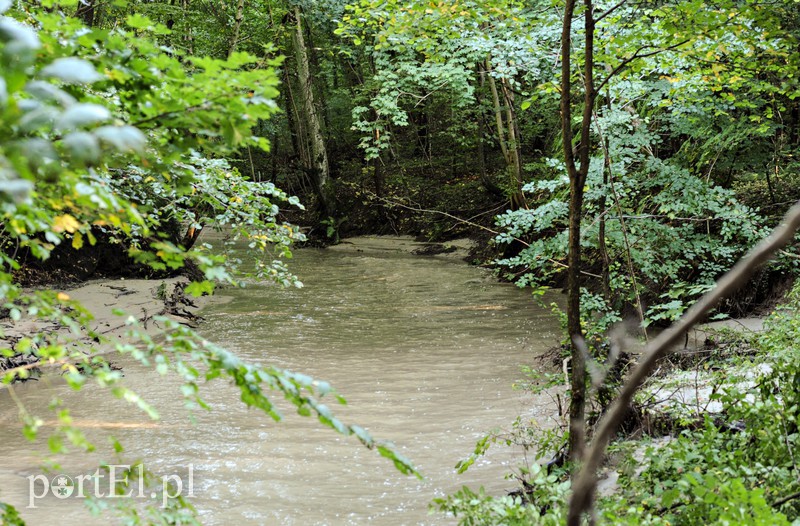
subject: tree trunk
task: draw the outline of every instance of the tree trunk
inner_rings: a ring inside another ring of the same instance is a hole
[[[582,460],[585,444],[586,363],[581,324],[580,299],[581,273],[581,222],[583,211],[584,189],[589,168],[590,136],[593,108],[596,95],[594,88],[593,71],[594,20],[592,0],[584,0],[585,8],[584,88],[583,109],[579,144],[573,149],[571,94],[571,32],[576,0],[566,0],[561,39],[561,112],[564,158],[570,181],[570,208],[569,213],[567,329],[571,343],[571,359],[572,363],[569,438],[569,458],[576,464]]]
[[[511,161],[509,169],[510,173],[511,199],[511,205],[512,209],[517,209],[526,207],[522,186],[523,181],[522,174],[521,147],[521,136],[515,109],[513,92],[509,88],[507,80],[503,79],[501,85],[505,100],[508,128],[508,148]]]
[[[420,155],[429,161],[431,160],[431,147],[429,133],[428,103],[427,99],[415,107],[410,113],[410,120],[415,125],[416,131],[416,136],[417,140],[414,149],[414,155]]]
[[[598,249],[602,267],[601,272],[603,292],[608,301],[613,305],[612,291],[610,285],[610,260],[606,240],[606,212],[607,204],[606,195],[604,189],[599,205],[600,214],[598,233]],[[609,172],[610,168],[608,165],[610,159],[606,155],[606,166],[603,172],[603,189],[607,188],[609,180]]]
[[[504,158],[509,179],[509,195],[512,210],[524,207],[524,197],[521,190],[522,180],[518,126],[516,122],[516,116],[513,105],[513,94],[509,91],[506,80],[501,80],[501,87],[503,94],[503,102],[505,106],[505,111],[500,99],[497,83],[492,76],[488,75],[489,84],[494,108],[496,129],[502,153]],[[486,70],[490,69],[490,62],[487,57],[486,64]],[[503,112],[506,116],[504,123]]]
[[[95,0],[80,0],[74,16],[82,21],[86,26],[93,27],[95,22]]]
[[[227,54],[227,58],[230,58],[235,51],[237,46],[240,32],[240,30],[244,15],[244,0],[238,0],[232,33]]]
[[[187,51],[189,55],[194,55],[193,46],[193,39],[192,28],[191,23],[186,23],[186,26],[184,38],[186,45]],[[184,13],[184,18],[188,20],[189,12],[189,0],[182,0],[182,9]]]
[[[484,140],[486,127],[486,120],[482,105],[483,100],[482,91],[485,85],[486,70],[479,66],[480,88],[476,90],[477,112],[477,138],[476,136],[477,145],[478,163],[480,174],[481,183],[488,192],[497,197],[504,197],[502,190],[490,179],[487,172]]]
[[[314,98],[314,93],[308,53],[304,36],[301,8],[297,5],[294,9],[294,27],[293,39],[301,101],[300,108],[306,129],[306,138],[308,142],[310,157],[310,163],[306,168],[311,175],[319,201],[321,214],[325,217],[334,217],[335,213],[334,197],[331,187],[327,151]]]
[[[382,198],[384,197],[384,177],[382,167],[382,161],[379,155],[373,159],[373,170],[375,193],[377,197]],[[383,210],[383,207],[380,208]]]
[[[329,106],[326,97],[326,93],[324,89],[325,83],[317,82],[312,75],[312,80],[316,82],[315,90],[315,99],[317,107],[322,110],[317,112],[320,116],[322,129],[326,130],[330,129],[330,118],[328,110]],[[309,59],[310,71],[321,71],[318,56],[318,47],[314,44],[313,35],[309,24],[304,24],[306,48]],[[326,136],[326,141],[329,139]]]
[[[304,163],[306,159],[302,137],[302,131],[297,121],[299,120],[299,112],[292,89],[292,79],[289,73],[289,67],[283,67],[283,90],[285,110],[293,154]]]

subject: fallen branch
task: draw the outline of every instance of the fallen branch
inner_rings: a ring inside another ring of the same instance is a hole
[[[70,357],[58,360],[40,360],[11,368],[2,370],[0,370],[0,376],[5,377],[15,376],[19,373],[40,367],[49,366],[57,366],[66,364],[70,361],[71,357]]]
[[[445,212],[433,209],[426,209],[419,207],[413,207],[398,201],[389,199],[378,195],[368,190],[361,189],[369,198],[375,200],[383,202],[385,207],[397,207],[418,213],[437,214],[453,220],[457,223],[465,224],[472,227],[485,231],[494,235],[499,235],[501,232]],[[551,258],[545,258],[547,262],[562,268],[569,268],[566,264]],[[602,276],[581,270],[581,274],[602,280]],[[511,236],[513,240],[520,243],[525,247],[530,247],[529,243],[522,239]],[[478,214],[472,218],[478,217],[484,214]]]
[[[659,359],[666,355],[672,347],[679,343],[690,328],[701,320],[722,300],[732,295],[746,283],[755,270],[791,241],[800,224],[800,202],[797,202],[786,214],[782,223],[746,255],[727,273],[718,280],[715,287],[703,296],[679,319],[646,346],[642,357],[622,387],[619,394],[600,423],[580,471],[574,480],[567,521],[568,526],[580,526],[582,515],[592,510],[597,482],[597,471],[605,455],[606,448],[628,409],[635,393],[653,371]]]
[[[784,497],[774,502],[772,505],[773,508],[777,508],[790,501],[795,499],[800,498],[800,492],[796,492],[792,494]]]

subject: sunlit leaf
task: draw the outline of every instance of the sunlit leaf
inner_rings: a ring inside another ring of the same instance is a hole
[[[94,131],[94,134],[103,141],[111,145],[121,152],[126,152],[130,151],[137,152],[143,152],[147,142],[145,135],[138,129],[132,126],[113,126],[109,125],[101,127]]]
[[[11,180],[0,180],[0,194],[10,197],[13,201],[21,201],[28,198],[34,186],[32,182],[24,179],[15,179]]]
[[[65,107],[75,103],[75,99],[73,96],[49,82],[37,80],[28,82],[25,86],[25,90],[30,94],[40,100],[48,102],[56,102]]]
[[[65,215],[56,216],[53,221],[53,231],[60,233],[65,231],[71,233],[75,232],[80,227],[80,223],[72,216],[68,214],[63,214]]]
[[[109,120],[111,118],[111,114],[108,109],[101,105],[88,103],[80,103],[72,106],[68,109],[56,120],[55,127],[56,130],[65,130],[95,124]]]
[[[41,45],[38,35],[33,29],[7,17],[2,17],[0,20],[0,41],[7,42],[13,42],[25,48],[33,50],[38,49]]]
[[[57,59],[40,71],[40,75],[44,77],[56,78],[67,84],[91,84],[105,78],[101,74],[97,72],[93,65],[87,61],[78,58],[70,57]]]

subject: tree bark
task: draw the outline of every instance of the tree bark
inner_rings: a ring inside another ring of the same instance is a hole
[[[187,51],[189,55],[194,55],[193,44],[193,36],[191,23],[186,23],[186,28],[184,38],[186,45]],[[189,13],[189,4],[190,0],[183,0],[181,2],[185,20],[188,19]]]
[[[80,0],[74,16],[82,21],[87,27],[93,27],[95,22],[95,0]]]
[[[523,181],[522,172],[521,149],[521,134],[519,128],[514,101],[514,96],[505,78],[501,83],[506,109],[508,132],[508,151],[510,159],[509,169],[510,175],[511,197],[511,209],[517,209],[524,208],[526,205],[522,188]]]
[[[483,108],[483,102],[482,91],[485,86],[486,71],[479,65],[480,88],[476,90],[477,114],[477,130],[476,145],[478,157],[478,165],[481,183],[489,193],[497,197],[505,197],[503,192],[489,177],[487,170],[484,140],[486,127],[486,120]]]
[[[513,101],[513,95],[508,88],[506,79],[501,80],[501,88],[503,95],[503,101],[501,102],[496,80],[490,75],[488,75],[489,84],[494,108],[496,129],[501,149],[506,165],[509,181],[510,200],[512,209],[517,209],[525,206],[524,197],[521,190],[522,184],[522,177],[519,132]],[[486,70],[490,69],[490,62],[487,57],[486,64]],[[504,112],[506,116],[504,121],[503,116]]]
[[[244,0],[238,0],[232,33],[227,54],[227,58],[230,58],[235,51],[238,44],[240,30],[244,15]]]
[[[301,99],[301,109],[307,132],[306,137],[308,142],[310,157],[310,165],[306,167],[311,175],[319,201],[321,214],[326,217],[334,217],[335,213],[334,197],[331,190],[329,165],[327,151],[318,113],[315,103],[313,85],[309,62],[309,56],[304,37],[302,13],[301,8],[297,5],[294,9],[294,22],[295,26],[293,34],[294,48]]]
[[[581,344],[583,340],[580,309],[581,265],[581,221],[583,212],[584,190],[589,168],[590,136],[594,102],[596,98],[593,75],[594,61],[594,21],[592,0],[584,0],[585,10],[584,86],[583,109],[579,143],[573,151],[571,92],[571,33],[576,0],[566,0],[562,30],[561,53],[562,68],[561,75],[561,112],[564,158],[570,181],[569,227],[567,286],[568,290],[567,313],[567,326],[571,347],[571,361],[572,365],[569,434],[569,457],[576,465],[582,460],[585,443],[586,361]]]
[[[567,521],[568,526],[581,526],[581,516],[592,509],[597,480],[597,472],[605,455],[606,449],[619,424],[627,412],[634,395],[639,388],[655,369],[657,363],[675,347],[695,324],[703,320],[713,308],[723,300],[731,296],[748,282],[754,271],[767,261],[780,249],[791,242],[800,225],[800,201],[788,211],[780,225],[776,228],[744,257],[727,273],[718,280],[714,288],[702,297],[677,321],[651,341],[645,348],[640,359],[622,387],[618,396],[598,425],[592,444],[579,473],[574,479]]]

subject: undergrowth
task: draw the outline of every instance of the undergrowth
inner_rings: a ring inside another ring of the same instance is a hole
[[[796,351],[796,342],[800,341],[800,286],[795,286],[782,305],[767,318],[763,332],[747,336],[717,335],[716,340],[732,341],[728,352],[718,350],[701,359],[686,363],[707,381],[703,404],[685,404],[692,410],[675,419],[671,437],[657,438],[640,432],[639,438],[628,437],[612,444],[606,470],[618,472],[617,483],[597,500],[597,519],[600,524],[674,525],[777,525],[800,524],[800,483],[797,446],[800,435],[800,356]],[[540,462],[527,462],[513,474],[521,489],[504,496],[490,495],[483,491],[466,488],[434,502],[433,507],[456,517],[461,525],[563,524],[569,495],[569,467],[550,461],[560,441],[551,433],[525,431],[518,422],[509,433],[495,433],[480,442],[472,457],[459,465],[464,469],[493,443],[516,445],[519,437],[527,439],[526,451],[538,451]],[[673,412],[676,406],[652,406],[649,411]],[[639,396],[640,405],[654,388],[651,383]],[[666,381],[676,374],[671,372],[658,381]],[[680,358],[671,364],[680,367]]]

